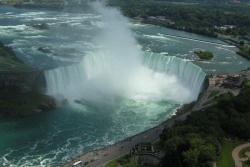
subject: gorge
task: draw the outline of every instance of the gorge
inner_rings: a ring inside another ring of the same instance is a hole
[[[198,35],[154,26],[131,24],[115,9],[106,9],[99,5],[93,6],[98,12],[82,11],[78,13],[72,13],[60,11],[54,11],[23,9],[19,9],[8,7],[1,7],[1,14],[5,18],[0,20],[1,24],[0,29],[0,36],[4,42],[13,48],[19,58],[29,65],[44,71],[47,85],[47,93],[59,99],[68,99],[69,103],[58,107],[53,112],[39,113],[29,117],[21,118],[3,118],[0,122],[0,134],[4,134],[0,141],[0,166],[57,166],[84,152],[111,144],[157,125],[172,116],[175,109],[185,103],[196,99],[206,73],[218,72],[239,71],[250,66],[249,62],[235,54],[232,48],[193,41],[187,42],[183,39],[178,39],[166,36],[161,34],[174,34],[213,42],[224,43],[219,40]],[[193,51],[196,47],[214,51],[214,59],[208,62],[199,62],[193,61]],[[27,24],[41,24],[43,23],[49,24],[50,29],[35,29]],[[46,48],[46,52],[41,52],[38,48]]]

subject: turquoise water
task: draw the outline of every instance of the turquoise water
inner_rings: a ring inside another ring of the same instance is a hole
[[[159,124],[160,123],[171,116],[175,108],[180,106],[180,103],[172,100],[160,99],[155,100],[140,98],[136,96],[130,98],[116,97],[114,103],[102,105],[82,105],[66,106],[60,107],[53,111],[40,113],[24,118],[0,118],[0,166],[59,166],[71,158],[89,150],[102,147],[108,145]],[[101,47],[95,44],[95,34],[102,29],[103,25],[99,15],[91,13],[72,13],[53,11],[21,9],[17,9],[9,7],[0,7],[0,39],[6,43],[14,49],[19,57],[31,66],[42,69],[48,69],[81,61],[83,57]],[[191,60],[196,59],[191,50],[198,48],[205,49],[212,52],[215,56],[213,60],[209,62],[193,62],[202,68],[206,73],[219,72],[226,72],[239,71],[250,66],[250,62],[235,54],[234,47],[222,46],[226,44],[219,40],[185,32],[159,27],[133,24],[129,26],[138,42],[138,46],[143,50],[149,50],[171,56],[175,56]],[[25,24],[40,24],[47,23],[50,25],[50,29],[44,30],[37,30]],[[223,45],[218,45],[197,41],[178,38],[169,36],[174,35],[219,43]],[[45,48],[50,51],[46,54],[38,50],[39,47]]]
[[[193,61],[193,63],[201,67],[208,74],[216,72],[219,73],[240,71],[246,69],[250,66],[250,62],[235,53],[238,48],[231,46],[226,46],[229,45],[217,39],[199,35],[192,33],[185,32],[172,29],[154,26],[146,25],[141,25],[137,24],[132,26],[132,28],[138,41],[142,44],[142,49],[147,50],[158,53],[162,53],[166,55],[179,57],[184,59],[188,59]],[[211,52],[214,54],[214,58],[210,62],[205,61],[201,62],[195,60],[196,56],[192,51],[196,49],[203,49]],[[171,35],[176,36],[180,36],[186,38],[192,38],[190,39],[182,39],[174,37],[171,37]]]
[[[138,101],[126,100],[122,100],[115,105],[98,108],[85,107],[77,108],[67,107],[59,108],[54,111],[36,114],[30,117],[22,118],[0,119],[0,132],[1,136],[0,143],[0,160],[1,166],[58,166],[62,163],[84,152],[110,144],[156,125],[171,116],[171,111],[175,108],[179,106],[178,104],[162,102]]]

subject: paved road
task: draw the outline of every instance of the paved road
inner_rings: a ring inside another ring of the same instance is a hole
[[[136,135],[110,146],[108,146],[102,149],[91,151],[77,157],[71,161],[62,166],[65,167],[72,167],[73,163],[79,161],[80,159],[83,163],[87,162],[89,163],[84,166],[89,167],[104,167],[106,163],[125,154],[129,153],[132,148],[137,144],[140,142],[151,142],[156,140],[159,139],[159,135],[161,134],[163,128],[168,126],[172,126],[175,122],[177,120],[185,120],[188,115],[195,111],[199,110],[202,106],[207,100],[213,86],[209,86],[209,87],[205,92],[202,97],[198,100],[195,106],[184,114],[170,119],[165,121],[161,124],[155,127]]]
[[[248,158],[240,159],[239,154],[241,150],[247,147],[250,147],[250,143],[247,143],[240,145],[235,148],[232,152],[232,156],[235,163],[235,167],[242,167],[242,161],[244,161],[248,160]]]
[[[198,100],[194,107],[182,115],[178,115],[177,117],[172,118],[153,128],[124,140],[110,146],[108,146],[102,149],[91,151],[77,157],[63,166],[64,167],[71,167],[73,163],[80,160],[84,163],[88,162],[89,163],[84,166],[89,167],[104,167],[106,163],[125,154],[130,152],[130,151],[134,146],[140,142],[151,142],[157,140],[164,127],[168,126],[172,126],[175,122],[177,120],[185,120],[188,115],[195,111],[197,111],[204,108],[210,106],[208,105],[204,106],[205,103],[209,100],[211,100],[210,96],[209,98],[210,93],[214,90],[218,90],[222,93],[224,93],[228,91],[230,91],[230,89],[220,89],[222,88],[217,85],[216,87],[216,82],[218,82],[218,78],[216,75],[209,78],[209,84],[208,88]],[[236,95],[237,95],[239,91],[235,91],[237,92],[232,92]],[[250,77],[250,71],[247,76]]]
[[[88,167],[104,167],[106,163],[107,163],[112,160],[128,153],[129,153],[132,148],[137,144],[141,142],[150,142],[155,141],[159,139],[159,135],[162,133],[162,129],[167,126],[172,126],[175,122],[177,120],[181,120],[185,119],[188,114],[187,112],[186,114],[179,117],[173,118],[165,121],[161,124],[155,127],[143,132],[126,139],[117,143],[113,145],[108,146],[102,149],[91,151],[77,157],[63,166],[64,167],[72,167],[73,163],[79,161],[80,159],[83,163],[88,162],[90,162],[84,166]]]
[[[102,149],[89,152],[78,157],[72,161],[67,164],[64,165],[64,167],[71,167],[73,163],[80,160],[84,163],[89,162],[86,166],[88,167],[92,167],[103,166],[108,162],[122,155],[129,153],[130,151],[137,143],[142,142],[151,142],[158,139],[159,135],[161,132],[161,128],[165,126],[165,124],[162,124],[158,126],[139,134],[122,141],[115,144]]]

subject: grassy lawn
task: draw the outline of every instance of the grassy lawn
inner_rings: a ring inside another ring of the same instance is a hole
[[[240,158],[245,158],[246,156],[245,157],[245,152],[250,151],[250,147],[249,147],[242,149],[239,154]],[[242,165],[244,167],[250,167],[250,160],[246,162],[243,162]]]
[[[234,141],[223,139],[221,143],[221,154],[219,160],[217,162],[217,167],[234,167],[234,162],[231,154],[232,154],[233,149],[240,144],[242,143],[235,141]]]
[[[248,151],[250,152],[250,147],[248,147],[243,149],[242,149],[239,154],[240,158],[245,158],[246,157],[245,152],[249,152]]]
[[[125,155],[112,161],[108,163],[105,167],[117,167],[121,165],[123,167],[137,167],[137,164],[134,162],[138,161],[134,159],[134,157],[127,154],[128,155]]]

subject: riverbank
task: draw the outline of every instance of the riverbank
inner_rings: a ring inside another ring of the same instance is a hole
[[[151,142],[159,139],[159,136],[164,128],[164,127],[173,125],[175,121],[184,119],[188,114],[187,113],[179,117],[174,117],[170,119],[165,121],[159,125],[150,129],[135,135],[109,146],[99,149],[88,152],[81,155],[77,157],[63,165],[63,167],[71,167],[74,163],[78,161],[82,161],[85,167],[92,167],[105,166],[105,164],[114,159],[130,152],[135,145],[141,142]]]
[[[24,93],[20,93],[8,91],[9,92],[3,91],[0,94],[0,118],[7,117],[24,117],[33,114],[41,112],[50,111],[54,109],[55,109],[56,105],[55,100],[51,97],[39,92],[39,91],[32,90],[32,91]]]
[[[194,105],[190,108],[185,111],[181,110],[176,115],[160,124],[157,126],[128,138],[106,147],[88,152],[78,156],[69,162],[63,165],[63,167],[72,167],[73,163],[81,160],[86,167],[97,167],[95,166],[103,167],[110,161],[130,152],[135,145],[141,142],[152,142],[156,140],[159,140],[159,136],[164,128],[174,125],[176,121],[181,121],[185,120],[187,116],[196,111],[199,111],[214,104],[205,104],[212,99],[210,98],[214,98],[217,96],[211,96],[215,90],[217,91],[221,91],[220,93],[230,92],[237,96],[241,89],[240,87],[236,89],[234,88],[221,88],[222,84],[229,78],[236,75],[242,75],[246,79],[250,80],[250,71],[246,70],[239,73],[223,74],[215,74],[208,77],[208,84],[207,88],[203,91]]]
[[[0,86],[1,90],[0,95],[0,117],[26,116],[35,113],[43,111],[47,111],[55,108],[55,101],[53,98],[46,95],[41,92],[44,87],[44,80],[43,71],[31,68],[24,63],[16,57],[15,53],[12,48],[7,46],[0,42]]]
[[[177,121],[185,120],[187,116],[200,107],[197,106],[190,109],[189,111],[183,112],[180,114],[178,113],[171,118],[163,122],[157,126],[130,137],[116,143],[112,145],[104,147],[104,148],[93,150],[83,154],[75,158],[63,165],[63,167],[72,167],[73,164],[78,161],[82,161],[85,167],[103,167],[110,161],[128,153],[135,147],[135,145],[141,142],[150,142],[154,141],[159,140],[159,136],[162,132],[162,131],[165,127],[172,126]]]
[[[152,26],[156,26],[161,27],[168,28],[181,31],[193,33],[200,35],[202,35],[208,37],[215,38],[225,43],[227,44],[225,44],[212,42],[204,40],[200,40],[193,38],[188,38],[176,35],[166,34],[163,35],[165,36],[189,40],[193,41],[197,41],[205,43],[209,43],[214,44],[220,46],[234,46],[234,48],[230,50],[232,51],[238,55],[249,60],[250,60],[250,47],[249,42],[247,42],[246,40],[244,45],[239,44],[242,42],[244,43],[244,40],[235,40],[235,38],[225,37],[219,36],[213,37],[215,36],[210,36],[205,34],[201,34],[194,32],[185,30],[177,29],[176,29],[172,27],[164,26],[156,24],[150,23],[145,23],[140,20],[131,20],[131,23],[134,24],[148,25]],[[205,58],[204,60],[206,60]]]

